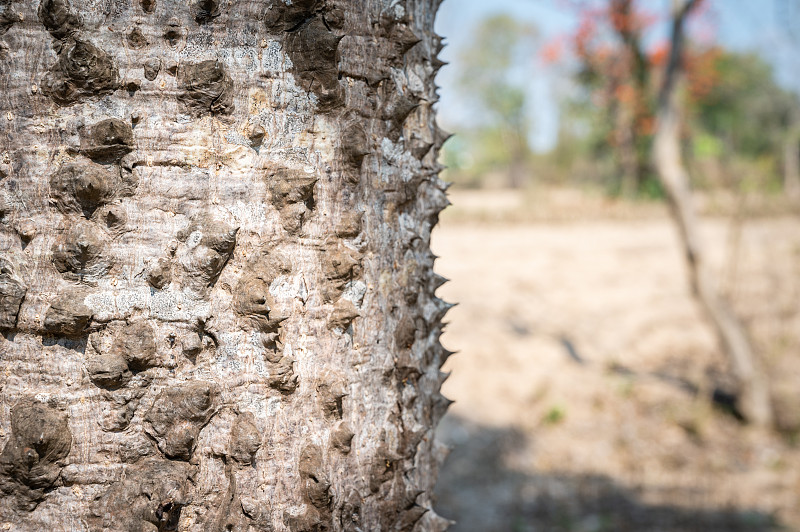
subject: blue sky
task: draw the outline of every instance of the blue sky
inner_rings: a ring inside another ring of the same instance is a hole
[[[436,23],[436,32],[446,37],[448,45],[442,53],[442,59],[452,64],[442,69],[436,80],[440,86],[439,120],[444,128],[455,132],[466,120],[461,110],[465,107],[456,87],[455,81],[460,53],[468,44],[474,29],[483,19],[498,13],[506,13],[521,21],[529,22],[537,27],[544,40],[567,32],[576,25],[575,13],[566,8],[564,0],[445,0],[440,9]],[[775,66],[779,80],[786,87],[800,94],[800,29],[800,4],[800,0],[708,0],[710,4],[717,40],[726,47],[741,50],[753,50],[760,53]],[[531,144],[538,149],[546,149],[553,144],[558,126],[558,115],[555,95],[565,83],[552,73],[544,72],[532,61],[527,65],[520,65],[519,70],[525,76],[529,94],[529,116],[532,126]],[[641,5],[651,10],[667,13],[672,0],[642,0]]]

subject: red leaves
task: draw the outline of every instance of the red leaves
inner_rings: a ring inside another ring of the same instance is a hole
[[[590,59],[592,54],[591,44],[596,34],[596,30],[597,26],[595,21],[596,19],[592,15],[592,10],[587,10],[582,13],[582,17],[578,28],[573,37],[574,46],[576,53],[580,59],[585,60]]]
[[[540,57],[545,64],[554,64],[560,61],[564,54],[565,43],[563,38],[558,38],[544,45],[540,51]]]
[[[665,66],[669,57],[671,46],[669,42],[664,40],[656,44],[650,52],[649,55],[649,61],[652,66],[660,68]]]
[[[686,57],[686,63],[685,70],[688,83],[689,96],[692,100],[697,101],[701,100],[707,96],[719,81],[720,75],[717,67],[717,63],[723,53],[718,47],[714,47],[691,54]]]
[[[654,105],[661,73],[669,58],[671,43],[665,39],[649,45],[647,34],[656,24],[667,24],[670,15],[666,10],[661,13],[643,9],[653,3],[640,0],[587,0],[569,4],[577,11],[578,25],[570,35],[553,40],[544,47],[541,54],[545,63],[553,63],[561,59],[569,48],[580,63],[584,87],[591,92],[591,100],[599,107],[607,110],[618,118],[610,118],[615,129],[624,128],[639,137],[652,135],[654,124]],[[689,86],[689,98],[701,98],[709,92],[718,80],[716,69],[717,52],[712,48],[704,50],[687,52],[686,69]],[[709,4],[700,0],[690,16],[701,17],[704,23],[697,28],[708,34],[709,20],[703,13]],[[616,138],[616,132],[611,132],[611,138]]]

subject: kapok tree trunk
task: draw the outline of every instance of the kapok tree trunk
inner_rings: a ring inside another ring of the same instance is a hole
[[[437,458],[432,431],[449,403],[439,394],[446,351],[440,346],[441,320],[449,306],[433,294],[443,280],[434,275],[429,235],[447,201],[436,158],[444,135],[435,127],[432,109],[440,39],[431,31],[438,0],[0,0],[0,331],[0,528],[24,531],[180,531],[443,530],[448,523],[430,510]]]
[[[742,415],[754,425],[767,426],[772,423],[772,411],[768,384],[744,328],[728,304],[719,294],[705,260],[704,248],[701,242],[698,220],[694,211],[688,177],[680,150],[678,98],[676,87],[680,73],[681,52],[684,20],[697,0],[676,0],[672,36],[672,48],[663,83],[658,110],[656,131],[654,141],[654,160],[660,179],[669,199],[673,218],[677,226],[684,249],[692,289],[715,328],[738,382],[739,390],[739,405]]]

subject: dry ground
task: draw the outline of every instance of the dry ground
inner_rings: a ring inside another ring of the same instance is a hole
[[[444,386],[445,395],[455,400],[439,431],[439,437],[454,448],[441,472],[438,493],[438,512],[458,522],[453,531],[663,531],[800,530],[800,443],[794,435],[753,432],[708,400],[714,388],[726,390],[726,365],[710,328],[690,296],[676,236],[663,208],[610,206],[606,218],[593,199],[590,219],[562,212],[582,208],[570,194],[562,205],[547,202],[553,216],[513,194],[480,192],[453,194],[454,211],[446,213],[434,236],[438,272],[452,280],[440,289],[440,296],[460,304],[447,315],[450,322],[442,342],[458,352],[444,367],[453,374]],[[726,218],[704,219],[704,233],[721,287],[731,296],[769,367],[783,424],[790,432],[800,425],[800,217],[785,216],[745,221],[738,232]],[[538,212],[516,218],[513,213],[527,210]]]

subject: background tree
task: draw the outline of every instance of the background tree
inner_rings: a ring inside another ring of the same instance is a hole
[[[789,123],[788,130],[784,138],[783,169],[783,187],[786,194],[790,199],[796,203],[800,198],[800,110],[795,106],[789,113]]]
[[[798,110],[797,97],[777,84],[772,68],[758,55],[751,53],[739,53],[715,47],[696,51],[687,56],[687,89],[683,95],[686,105],[686,121],[692,149],[688,154],[694,161],[713,160],[719,168],[715,173],[724,176],[722,185],[738,185],[742,179],[740,167],[749,164],[764,185],[772,178],[778,183],[783,171],[786,145],[793,134],[793,116]],[[705,165],[693,172],[699,180],[708,180],[707,173],[712,170]]]
[[[773,418],[770,394],[765,374],[752,347],[746,331],[728,304],[719,294],[708,267],[700,235],[698,221],[693,207],[688,174],[682,160],[680,136],[680,96],[679,85],[682,74],[684,29],[687,18],[702,0],[674,0],[671,38],[671,46],[660,90],[653,154],[654,162],[664,189],[670,202],[671,210],[683,244],[692,290],[714,325],[737,380],[739,407],[746,420],[758,426],[769,426]]]
[[[649,171],[648,151],[653,127],[653,96],[651,74],[655,60],[649,56],[643,41],[643,34],[656,19],[643,11],[633,0],[608,0],[608,2],[580,4],[580,24],[571,39],[579,65],[576,80],[589,94],[593,106],[601,108],[602,119],[597,122],[603,125],[602,142],[612,145],[620,178],[620,186],[623,193],[633,195],[643,186]]]
[[[643,47],[645,29],[659,18],[645,12],[632,1],[582,2],[582,22],[571,39],[579,62],[577,79],[584,95],[572,107],[589,126],[590,138],[599,145],[611,145],[622,174],[623,190],[640,189],[653,161],[661,187],[667,196],[686,251],[691,286],[716,328],[740,385],[739,393],[743,415],[755,424],[768,425],[772,417],[768,385],[745,330],[711,279],[692,203],[689,170],[683,159],[687,157],[696,173],[695,182],[739,187],[756,183],[763,187],[785,167],[787,176],[792,174],[792,116],[798,107],[797,98],[777,84],[771,68],[756,55],[731,52],[715,46],[683,45],[689,17],[696,16],[703,2],[686,2],[675,8],[679,21],[673,20],[674,33],[669,44]],[[716,166],[717,183],[713,181],[710,162]]]
[[[449,403],[439,393],[446,353],[438,342],[447,305],[433,294],[443,280],[433,274],[429,235],[447,201],[436,158],[444,136],[435,125],[431,109],[440,40],[432,31],[437,0],[329,0],[183,1],[1,0],[0,116],[0,391],[0,523],[16,530],[191,530],[195,531],[442,530],[448,523],[430,510],[437,456],[432,431]]]
[[[535,43],[537,32],[531,25],[521,23],[506,15],[497,15],[485,19],[477,29],[471,44],[462,52],[461,67],[458,78],[458,86],[471,111],[465,115],[471,120],[463,126],[461,145],[450,145],[447,150],[466,152],[476,173],[484,173],[499,169],[507,170],[507,184],[512,187],[520,187],[526,181],[527,163],[530,153],[528,137],[530,131],[528,87],[524,80],[525,70],[520,68],[530,56],[530,51]],[[452,160],[457,165],[459,160]]]
[[[798,110],[797,96],[778,85],[772,67],[755,53],[741,53],[690,41],[685,48],[686,91],[682,96],[688,108],[680,138],[693,148],[686,153],[693,174],[699,183],[714,186],[738,186],[745,181],[765,189],[782,176],[785,190],[791,194],[799,178],[795,177],[797,130],[792,118]],[[609,0],[601,2],[578,2],[580,25],[569,38],[579,65],[574,80],[581,90],[566,100],[567,120],[581,120],[589,124],[589,157],[601,160],[609,145],[616,162],[619,189],[628,196],[642,191],[652,173],[650,153],[658,92],[669,47],[653,39],[654,25],[660,17],[644,10],[645,4],[627,0]],[[581,140],[569,135],[563,142]],[[694,17],[702,16],[694,10]]]

